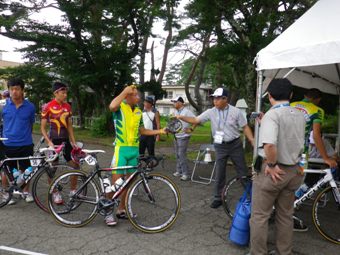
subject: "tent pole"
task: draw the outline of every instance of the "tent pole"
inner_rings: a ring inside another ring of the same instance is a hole
[[[260,112],[261,111],[262,95],[263,77],[263,72],[261,69],[257,74],[257,86],[256,105],[256,112]],[[256,120],[255,123],[254,142],[253,157],[254,161],[258,154],[258,150],[259,128],[259,124]]]
[[[338,87],[337,86],[338,96],[338,101],[339,99],[338,106],[338,133],[336,141],[336,146],[335,146],[337,154],[338,155],[339,155],[340,149],[340,88]]]

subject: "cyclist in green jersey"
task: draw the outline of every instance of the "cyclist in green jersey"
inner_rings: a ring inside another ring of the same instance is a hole
[[[306,122],[305,137],[305,152],[309,151],[308,150],[309,144],[309,137],[312,130],[313,130],[313,136],[315,145],[323,159],[326,164],[333,168],[337,166],[337,162],[332,158],[328,156],[322,139],[321,130],[321,126],[323,122],[324,116],[324,110],[319,107],[318,106],[321,100],[322,94],[320,90],[315,88],[313,88],[306,91],[303,101],[295,102],[291,103],[291,107],[292,106],[298,109],[304,113],[305,118]]]
[[[115,144],[114,155],[112,161],[112,167],[121,166],[137,165],[137,159],[139,155],[139,135],[155,135],[166,134],[166,129],[152,130],[148,130],[143,127],[142,115],[142,111],[137,105],[140,99],[136,86],[132,85],[127,87],[116,97],[112,101],[109,106],[110,111],[113,112],[113,118],[115,126]],[[121,196],[121,201],[117,209],[116,216],[119,218],[127,218],[125,210],[125,202],[126,192],[123,192]],[[112,172],[112,183],[114,183],[120,178],[124,176],[126,178],[135,170],[118,170]],[[118,223],[112,215],[108,215],[105,219],[107,225],[112,226]]]

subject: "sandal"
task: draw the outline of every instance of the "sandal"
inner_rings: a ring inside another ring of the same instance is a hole
[[[120,219],[128,219],[128,217],[125,211],[120,211],[122,212],[117,212],[116,215],[117,218]]]

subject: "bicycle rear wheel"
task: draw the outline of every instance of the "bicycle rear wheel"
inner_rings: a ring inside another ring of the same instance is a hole
[[[11,192],[9,192],[9,181],[7,176],[2,169],[0,172],[1,181],[0,179],[0,208],[8,204],[9,202],[12,198],[13,193]],[[5,184],[6,182],[6,185],[2,185]]]
[[[52,166],[48,166],[42,167],[36,175],[36,176],[33,181],[32,188],[32,195],[34,199],[35,202],[39,208],[46,212],[49,212],[47,202],[48,198],[47,196],[50,184],[51,183],[53,178],[58,174],[68,171],[75,170],[71,167],[66,165],[56,165]]]
[[[48,192],[48,204],[49,210],[54,219],[60,224],[67,227],[81,227],[91,222],[97,214],[98,203],[100,196],[100,190],[94,180],[90,180],[84,187],[83,185],[87,180],[86,172],[74,170],[73,171],[59,175],[52,182]],[[55,193],[59,193],[62,199],[62,202],[56,202],[53,197]],[[77,186],[71,188],[71,179],[77,179]],[[70,192],[76,187],[76,193]]]
[[[231,218],[233,218],[236,207],[245,190],[246,184],[250,181],[252,177],[249,175],[250,176],[235,177],[229,180],[224,187],[222,191],[222,205],[227,215]]]
[[[180,194],[177,187],[168,177],[158,174],[151,174],[145,177],[146,181],[143,178],[139,179],[129,188],[126,199],[126,210],[130,221],[135,228],[146,233],[158,233],[164,231],[173,225],[176,220],[180,210],[181,204]]]
[[[334,243],[340,245],[340,227],[334,223],[338,222],[340,215],[340,201],[336,201],[335,195],[333,193],[333,188],[329,186],[319,193],[314,202],[312,211],[313,217],[313,222],[315,226],[318,231],[323,237],[329,241]],[[338,187],[339,191],[340,189],[339,185]]]

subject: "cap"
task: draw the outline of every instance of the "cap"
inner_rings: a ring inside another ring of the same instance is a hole
[[[153,105],[154,104],[154,100],[153,97],[149,96],[146,96],[144,100],[145,101]]]
[[[209,96],[214,97],[222,97],[220,96],[228,97],[228,93],[227,89],[223,88],[217,88],[214,92],[214,93]]]
[[[64,84],[60,82],[55,82],[53,85],[52,89],[54,93],[55,92],[58,91],[62,89],[67,89],[67,86]]]
[[[184,103],[184,99],[180,96],[178,97],[174,98],[176,99],[171,100],[171,102],[179,102]]]

